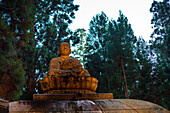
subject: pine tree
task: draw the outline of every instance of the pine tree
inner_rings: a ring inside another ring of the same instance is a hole
[[[152,25],[153,23],[153,28],[154,30],[151,36],[152,40],[150,40],[150,43],[152,43],[152,46],[151,46],[157,54],[157,56],[162,62],[162,63],[164,62],[165,67],[166,65],[166,71],[170,70],[169,69],[169,61],[170,53],[169,51],[170,47],[169,42],[170,44],[170,24],[169,11],[170,5],[168,0],[163,0],[163,2],[159,2],[155,1],[152,3],[152,6],[149,11],[153,13],[153,17],[151,21]]]
[[[86,63],[85,68],[87,68],[92,76],[93,76],[99,80],[98,91],[102,92],[106,92],[103,90],[102,89],[103,85],[106,83],[102,82],[102,77],[101,79],[104,70],[103,67],[105,65],[106,57],[106,38],[107,32],[108,18],[104,12],[100,13],[102,14],[98,14],[90,21],[89,28],[90,26],[89,33],[87,35],[86,42],[86,46],[85,44],[86,50],[86,54],[85,59]],[[108,85],[111,82],[107,82]]]
[[[153,75],[155,79],[154,80],[155,86],[156,86],[154,91],[157,93],[157,98],[155,101],[155,103],[159,104],[167,108],[170,106],[169,99],[168,94],[169,96],[169,89],[170,87],[166,87],[170,85],[169,83],[170,73],[169,75],[170,65],[170,59],[169,61],[170,55],[170,44],[169,46],[170,40],[170,23],[169,12],[170,4],[168,0],[163,0],[162,2],[154,1],[150,9],[150,12],[153,13],[153,17],[151,21],[152,25],[153,23],[153,28],[154,30],[151,36],[152,40],[150,40],[151,46],[152,51],[151,54],[156,54],[156,61]]]
[[[153,102],[154,98],[155,98],[154,85],[153,71],[154,65],[154,58],[156,57],[152,56],[151,57],[149,45],[147,44],[143,38],[139,37],[138,42],[137,40],[135,54],[137,61],[138,65],[137,69],[138,73],[138,75],[136,79],[134,90],[135,88],[135,90],[132,95],[132,98],[135,98],[145,100],[152,102]]]
[[[0,34],[0,97],[12,101],[10,100],[15,100],[19,99],[19,98],[22,93],[22,88],[24,87],[25,81],[25,72],[22,66],[23,63],[22,63],[20,59],[17,59],[15,49],[12,44],[12,41],[14,44],[14,40],[15,41],[13,37],[8,37],[8,39],[6,39],[2,36]]]
[[[22,1],[18,2],[17,0],[11,1],[13,0],[8,0],[10,1],[2,1],[2,3],[0,5],[1,12],[0,13],[0,35],[1,39],[5,42],[10,41],[8,42],[13,48],[14,49],[10,50],[11,53],[15,53],[15,57],[14,59],[12,58],[13,56],[9,55],[8,58],[11,59],[7,62],[3,62],[2,65],[2,69],[3,69],[12,63],[12,69],[13,70],[7,69],[11,71],[8,77],[12,79],[12,75],[13,73],[14,75],[13,76],[16,76],[15,81],[18,83],[17,81],[21,79],[23,79],[21,82],[21,84],[23,84],[25,79],[25,77],[21,76],[22,77],[17,77],[18,76],[24,74],[22,69],[23,67],[25,71],[27,70],[24,68],[25,62],[22,60],[25,58],[21,58],[21,53],[25,52],[25,47],[32,39],[32,33],[33,22],[32,22],[34,17],[33,16],[35,12],[34,13],[34,8],[30,1]],[[16,90],[16,88],[12,89],[12,86],[16,86],[15,85],[11,83],[14,83],[9,81],[9,84],[2,82],[3,83],[2,86],[5,85],[11,86],[11,91]],[[16,98],[16,94],[14,93],[8,93],[12,96],[9,98],[14,99],[12,97],[15,96]],[[18,86],[17,85],[17,89],[21,89],[22,91],[22,85]],[[22,94],[21,90],[19,93],[18,91],[18,95],[20,95]],[[19,69],[22,72],[20,73],[19,74]],[[5,74],[7,74],[7,72],[2,72]],[[20,67],[21,66],[22,66],[22,68]],[[16,69],[16,74],[15,72]],[[5,82],[5,77],[4,80]],[[16,59],[16,63],[15,61]],[[18,66],[18,70],[17,68]],[[17,74],[18,71],[18,75]]]
[[[136,52],[136,56],[138,63],[138,69],[137,67],[138,72],[138,76],[136,80],[135,88],[135,92],[132,94],[132,98],[135,98],[149,101],[160,105],[168,109],[168,92],[169,88],[167,87],[169,84],[168,80],[164,74],[164,68],[162,68],[162,64],[161,66],[157,61],[157,57],[155,53],[153,54],[151,54],[152,49],[150,49],[150,45],[149,45],[145,42],[143,38],[139,38],[137,42]]]
[[[117,20],[117,22],[114,20],[112,20],[109,24],[109,37],[108,48],[109,58],[111,61],[113,65],[112,66],[112,73],[111,75],[113,79],[118,79],[118,81],[114,83],[116,83],[116,85],[112,85],[115,93],[115,96],[119,98],[124,98],[125,96],[123,92],[127,91],[126,92],[126,97],[129,98],[129,96],[128,92],[133,92],[133,83],[135,82],[136,70],[135,72],[136,66],[136,61],[134,58],[134,53],[133,53],[135,45],[134,47],[134,45],[136,41],[136,38],[130,24],[129,25],[127,17],[124,16],[120,10],[120,14]]]
[[[151,47],[155,52],[157,54],[158,62],[165,67],[165,70],[163,71],[167,72],[164,74],[168,74],[170,69],[169,67],[170,67],[169,63],[170,61],[169,59],[170,55],[170,44],[169,46],[170,40],[170,21],[169,12],[170,4],[168,0],[163,0],[163,2],[159,2],[155,1],[152,3],[152,6],[149,11],[153,13],[153,17],[151,21],[152,25],[153,23],[153,28],[154,30],[151,36],[152,40],[150,40],[151,45],[152,43]]]
[[[75,30],[72,36],[73,39],[77,39],[72,41],[74,41],[72,47],[75,48],[72,52],[72,53],[74,56],[74,57],[78,59],[82,65],[84,65],[84,61],[85,51],[85,45],[86,31],[85,29],[80,29],[80,28],[76,30]]]

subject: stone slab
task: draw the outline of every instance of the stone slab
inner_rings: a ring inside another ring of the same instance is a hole
[[[40,100],[33,101],[29,100],[24,100],[12,102],[9,103],[9,113],[169,113],[169,111],[158,105],[145,101],[129,99],[102,99],[100,100],[78,100],[74,101],[70,100],[64,100],[60,101],[56,100],[49,100],[39,101]]]
[[[34,94],[33,96],[33,100],[90,100],[105,99],[113,99],[113,94],[111,93],[104,93],[88,94],[84,94],[78,93],[80,94]]]

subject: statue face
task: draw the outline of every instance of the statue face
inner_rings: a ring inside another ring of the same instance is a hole
[[[71,52],[70,45],[67,43],[62,43],[60,46],[58,53],[61,55],[67,55],[71,54]]]

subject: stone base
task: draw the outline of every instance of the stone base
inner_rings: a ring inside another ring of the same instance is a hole
[[[113,94],[111,93],[103,93],[89,94],[85,94],[80,93],[76,94],[34,94],[33,96],[33,100],[91,100],[106,99],[113,99]]]
[[[96,92],[88,90],[82,89],[66,89],[62,90],[52,90],[48,91],[45,93],[43,94],[74,94],[81,93],[92,94],[96,93]]]
[[[61,101],[53,100],[39,101],[23,100],[12,102],[9,103],[9,113],[169,113],[169,111],[158,105],[145,101],[129,99],[106,99],[102,100],[76,100],[78,101],[65,100]]]

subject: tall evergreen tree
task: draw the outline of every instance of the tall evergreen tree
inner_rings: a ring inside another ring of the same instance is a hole
[[[136,82],[134,83],[135,87],[134,86],[135,91],[132,95],[132,98],[135,98],[149,101],[153,102],[154,98],[155,98],[154,85],[153,71],[154,63],[155,56],[151,56],[150,51],[149,45],[147,44],[143,38],[139,37],[139,38],[136,44],[135,54],[137,61],[138,65],[137,66],[138,75],[136,79]]]
[[[149,11],[153,13],[153,17],[151,21],[151,24],[153,24],[153,28],[154,30],[151,36],[152,40],[150,40],[150,41],[152,45],[151,47],[153,48],[156,53],[159,60],[165,66],[165,70],[168,74],[169,66],[170,68],[169,63],[170,51],[170,44],[169,46],[170,40],[170,21],[169,12],[170,4],[168,0],[163,0],[163,2],[154,1]]]
[[[17,64],[19,69],[23,69],[19,66],[23,65],[22,66],[26,72],[26,70],[24,66],[26,65],[23,60],[24,59],[26,58],[21,57],[22,55],[20,54],[26,52],[24,51],[28,43],[30,43],[32,39],[32,34],[33,22],[32,22],[34,17],[32,16],[35,14],[33,5],[32,5],[30,1],[22,1],[18,2],[17,0],[14,1],[11,0],[7,1],[2,1],[0,5],[0,35],[1,39],[5,42],[10,41],[7,43],[11,44],[11,46],[15,49],[13,49],[8,52],[13,53],[15,53],[15,58],[16,60],[20,60],[23,62],[16,62],[15,66]],[[10,76],[10,74],[8,75],[5,71],[4,74],[6,73],[7,74],[9,78],[16,75],[18,69],[16,69],[18,67],[13,67],[14,69],[13,71],[13,68]],[[13,59],[6,63],[9,64],[13,62],[14,63]],[[24,82],[25,78],[21,77],[22,78],[16,78],[16,80],[19,79],[17,80],[23,79]],[[9,82],[8,86],[14,86],[10,83],[14,83],[13,82]],[[2,86],[7,84],[4,83],[6,82],[2,82]],[[20,86],[17,88],[22,89],[23,86]],[[16,94],[11,94],[11,98],[12,97]],[[6,67],[4,63],[1,65],[5,67]],[[9,55],[9,59],[13,57]],[[2,59],[1,61],[2,63],[4,61]],[[20,73],[18,76],[21,75]],[[9,40],[12,39],[14,40]],[[21,72],[23,73],[22,70]],[[9,99],[10,100],[13,98]],[[23,83],[22,81],[21,83]],[[12,89],[11,90],[12,92]]]
[[[91,74],[92,76],[96,77],[99,81],[99,85],[98,91],[101,91],[102,93],[102,90],[100,90],[103,85],[101,84],[106,84],[101,81],[102,80],[101,78],[104,70],[103,67],[106,60],[105,57],[106,59],[106,38],[107,32],[108,18],[104,12],[100,13],[102,14],[97,14],[90,22],[89,27],[90,25],[89,33],[87,34],[86,43],[86,60],[85,58],[86,62],[85,68],[87,68]],[[107,82],[108,85],[111,82]]]
[[[12,43],[16,42],[15,41],[13,37],[8,37],[8,39],[6,39],[2,36],[0,36],[0,97],[1,97],[8,100],[17,100],[20,96],[22,93],[23,87],[25,83],[25,72],[22,66],[22,64],[21,60],[16,57],[16,51],[12,44]]]
[[[138,69],[137,67],[138,72],[138,76],[136,80],[135,88],[135,92],[132,94],[132,98],[136,98],[153,102],[162,106],[168,109],[168,95],[169,87],[166,87],[169,85],[168,78],[166,78],[163,66],[157,61],[158,59],[156,54],[151,54],[153,50],[154,49],[150,49],[150,45],[149,45],[141,38],[139,38],[136,45],[136,57],[138,61]]]
[[[74,41],[72,47],[75,48],[72,52],[73,55],[74,53],[74,57],[76,57],[82,64],[83,65],[84,65],[84,61],[85,51],[85,45],[86,31],[85,29],[80,29],[80,28],[76,30],[75,30],[72,36],[73,39],[77,39],[72,41]]]
[[[170,5],[169,0],[164,0],[159,2],[154,0],[150,9],[150,12],[153,13],[153,17],[151,21],[152,25],[153,23],[153,28],[154,30],[151,36],[152,40],[150,40],[152,52],[154,55],[155,53],[157,58],[156,60],[154,73],[154,77],[158,78],[154,80],[156,88],[155,90],[159,96],[157,96],[157,100],[155,103],[165,106],[167,109],[168,107],[166,106],[170,106],[169,99],[167,95],[169,95],[169,89],[170,87],[166,87],[164,86],[169,86],[170,72],[170,59],[169,61],[170,55],[170,22],[169,11]]]
[[[120,14],[117,20],[117,22],[113,20],[109,23],[109,34],[108,36],[110,41],[108,43],[108,54],[109,52],[108,58],[111,60],[112,64],[112,71],[111,78],[115,79],[119,79],[118,80],[115,85],[112,85],[114,90],[115,96],[119,98],[124,98],[126,96],[124,95],[125,93],[127,98],[129,98],[128,92],[133,92],[133,83],[135,82],[136,70],[135,72],[136,66],[136,62],[134,58],[134,53],[133,53],[135,45],[134,47],[134,45],[136,41],[136,38],[130,24],[129,25],[127,17],[124,16],[120,10]],[[127,91],[126,92],[126,93],[123,92]]]

